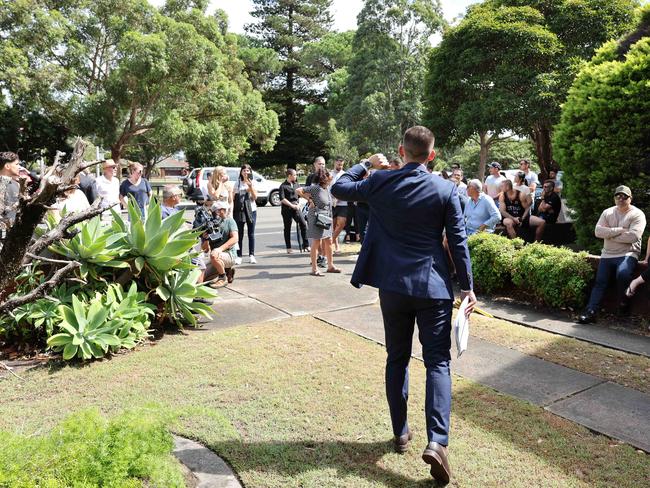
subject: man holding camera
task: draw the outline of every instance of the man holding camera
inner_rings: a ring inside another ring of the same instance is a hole
[[[220,288],[233,281],[235,269],[234,264],[238,247],[238,235],[237,224],[231,217],[227,217],[229,206],[228,202],[222,201],[212,202],[208,200],[210,207],[201,210],[201,215],[197,214],[194,227],[202,227],[205,231],[202,235],[202,246],[205,251],[210,253],[210,262],[217,275],[217,280],[209,286],[216,288]]]

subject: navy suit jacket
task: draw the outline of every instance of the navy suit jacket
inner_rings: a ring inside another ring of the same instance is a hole
[[[362,164],[355,165],[332,186],[331,192],[337,199],[351,201],[365,201],[369,204],[370,212],[367,230],[351,281],[355,288],[365,284],[384,290],[421,298],[444,299],[454,299],[446,255],[441,241],[444,228],[462,290],[471,290],[473,285],[470,259],[463,217],[456,185],[452,182],[428,173],[421,163],[408,163],[398,170],[377,171],[368,178],[363,180],[366,170]]]

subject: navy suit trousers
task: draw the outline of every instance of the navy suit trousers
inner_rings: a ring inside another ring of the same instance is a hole
[[[394,435],[404,435],[408,430],[407,412],[409,371],[408,367],[411,355],[414,327],[416,319],[426,372],[426,384],[425,411],[428,442],[435,441],[444,446],[448,445],[448,438],[450,421],[451,395],[450,359],[452,300],[447,300],[420,298],[380,290],[379,295],[384,324],[387,358],[385,375],[386,391]]]

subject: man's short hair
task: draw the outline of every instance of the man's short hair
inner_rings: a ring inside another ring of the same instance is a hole
[[[345,158],[341,157],[342,156],[337,156],[335,159],[335,161],[345,161]]]
[[[177,186],[176,185],[168,184],[163,187],[163,191],[162,193],[163,199],[167,199],[177,195],[181,195],[182,194],[182,190]]]
[[[292,168],[288,168],[286,171],[286,176],[289,176],[297,172],[296,171],[296,170]]]
[[[521,165],[522,163],[527,165],[530,166],[530,164],[531,164],[529,160],[525,159],[521,159],[519,163]]]
[[[434,147],[435,138],[433,133],[427,128],[423,126],[415,126],[410,128],[405,132],[402,143],[405,153],[414,158],[423,158],[428,156]]]
[[[313,164],[325,164],[325,158],[323,156],[320,156],[316,157]]]
[[[474,187],[480,194],[482,191],[482,182],[478,179],[471,179],[467,184],[468,187]]]
[[[13,152],[0,152],[0,170],[4,169],[4,166],[17,160],[19,160],[19,158],[17,154]]]

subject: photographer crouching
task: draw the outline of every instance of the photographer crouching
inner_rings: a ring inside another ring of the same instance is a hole
[[[214,274],[218,275],[217,280],[209,285],[213,288],[220,288],[233,281],[235,272],[234,264],[238,247],[238,236],[237,225],[234,219],[227,217],[229,206],[227,202],[221,201],[214,201],[207,199],[204,206],[197,207],[194,224],[194,228],[203,228],[205,232],[201,236],[203,250],[209,253],[211,267],[207,269],[205,274],[206,278]]]

